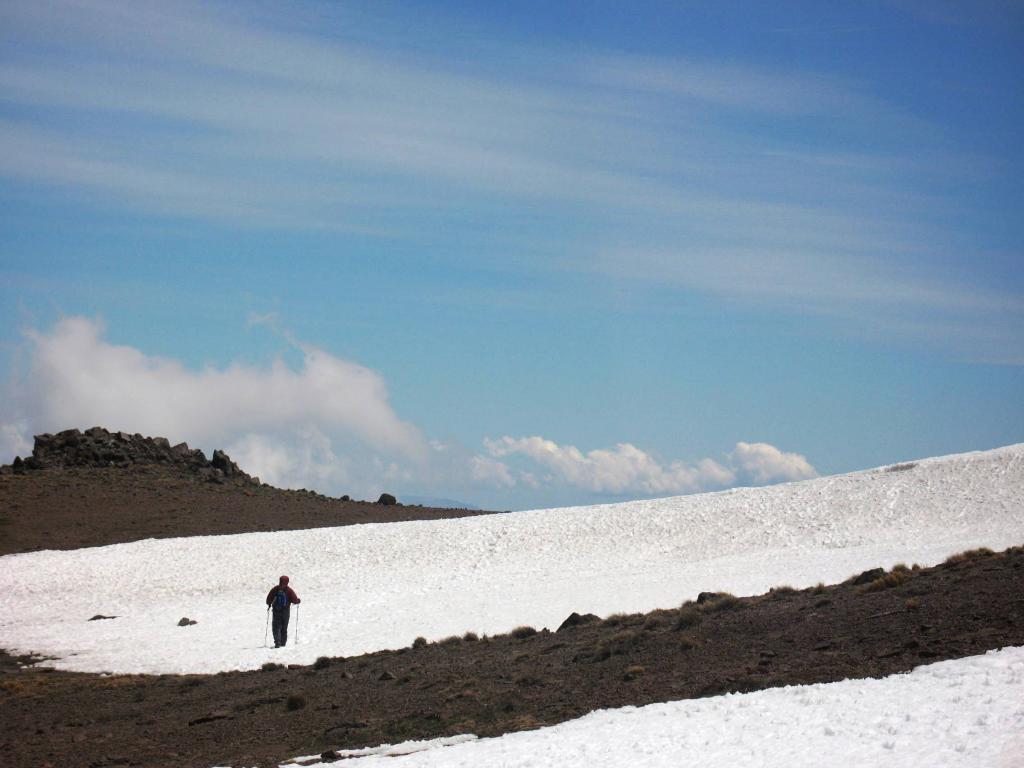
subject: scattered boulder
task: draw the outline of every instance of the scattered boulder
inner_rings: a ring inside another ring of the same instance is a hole
[[[397,500],[395,496],[391,494],[387,493],[382,493],[379,498],[377,503],[382,505],[386,505],[388,506],[397,504]]]
[[[568,628],[587,624],[600,621],[600,618],[594,614],[590,613],[582,615],[576,612],[572,612],[559,626],[556,631],[556,633]]]
[[[725,593],[713,592],[700,592],[697,598],[697,604],[704,604],[709,602],[713,602],[720,599],[725,596]]]
[[[177,624],[177,626],[182,627],[187,626],[194,625],[198,622],[187,617],[182,617]]]
[[[222,472],[225,477],[242,476],[248,477],[228,456],[224,451],[218,449],[214,451],[210,464],[213,467]]]
[[[885,570],[879,567],[865,571],[858,575],[852,580],[852,584],[856,586],[870,583],[882,578],[885,574]]]

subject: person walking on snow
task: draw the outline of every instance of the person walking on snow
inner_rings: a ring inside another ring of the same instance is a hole
[[[273,611],[272,626],[275,648],[286,646],[287,641],[287,632],[290,615],[290,605],[302,603],[292,588],[288,586],[289,576],[282,575],[279,580],[279,584],[271,589],[267,596],[266,601],[269,610]]]

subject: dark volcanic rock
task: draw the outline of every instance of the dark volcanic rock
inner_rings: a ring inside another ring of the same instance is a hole
[[[384,505],[388,505],[388,506],[397,504],[397,498],[391,494],[386,493],[382,493],[378,500],[378,504]]]
[[[241,476],[246,475],[222,450],[216,449],[213,454],[213,457],[210,463],[212,467],[221,471],[226,477]]]
[[[213,461],[208,461],[201,450],[191,448],[184,442],[172,446],[165,437],[144,437],[137,433],[111,432],[101,427],[93,427],[83,432],[77,429],[70,429],[54,434],[47,433],[36,435],[32,456],[25,459],[16,457],[9,471],[15,473],[38,470],[89,467],[129,467],[139,465],[168,465],[192,472],[214,482],[223,482],[225,477],[252,483],[253,479],[243,471],[221,450],[214,451]]]
[[[703,604],[721,599],[726,593],[710,592],[702,592],[698,595],[696,603]]]
[[[870,583],[884,576],[886,571],[882,568],[875,568],[863,572],[857,576],[852,581],[852,585],[861,585]]]
[[[567,617],[557,629],[556,632],[561,631],[567,628],[592,623],[596,621],[600,621],[599,617],[593,614],[589,613],[582,615],[574,611]]]

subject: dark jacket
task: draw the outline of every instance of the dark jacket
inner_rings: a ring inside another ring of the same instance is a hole
[[[271,607],[278,592],[282,590],[288,595],[288,605],[301,603],[300,599],[292,589],[286,585],[277,585],[271,589],[266,598],[266,605]]]

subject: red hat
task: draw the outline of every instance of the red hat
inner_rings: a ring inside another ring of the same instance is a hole
[[[289,582],[289,577],[285,575],[281,575],[283,576],[280,576],[279,583],[282,585],[287,585]]]

